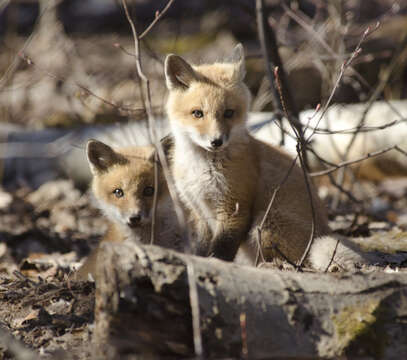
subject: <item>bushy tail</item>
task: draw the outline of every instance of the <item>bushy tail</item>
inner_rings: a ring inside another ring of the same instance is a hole
[[[407,252],[390,254],[376,251],[364,251],[357,243],[357,242],[343,236],[337,235],[331,235],[329,236],[323,236],[315,239],[309,254],[309,262],[314,269],[322,271],[330,271],[339,270],[354,271],[359,269],[363,266],[372,265],[384,266],[388,264],[394,264],[398,265],[407,260]]]

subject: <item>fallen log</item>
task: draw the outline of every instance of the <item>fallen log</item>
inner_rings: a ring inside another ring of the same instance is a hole
[[[97,358],[122,358],[127,354],[140,354],[163,358],[192,357],[201,340],[204,358],[236,358],[259,359],[283,358],[298,359],[350,357],[403,358],[407,352],[407,275],[400,273],[343,274],[302,273],[245,267],[210,258],[202,258],[178,253],[154,246],[140,246],[133,244],[106,244],[102,248],[97,273],[97,280],[94,340]],[[197,289],[197,301],[189,301]],[[193,320],[198,320],[199,328],[193,326]]]

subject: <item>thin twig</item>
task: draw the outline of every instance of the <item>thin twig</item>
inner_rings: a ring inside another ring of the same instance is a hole
[[[283,7],[285,10],[287,15],[299,24],[303,28],[313,36],[334,59],[342,59],[334,51],[330,46],[320,35],[312,26],[307,24],[304,20],[283,3]],[[372,90],[372,88],[369,84],[357,70],[350,63],[349,68],[365,86]],[[379,21],[377,21],[375,26],[371,29],[367,30],[368,32],[365,37],[370,36],[373,32],[377,31],[380,25],[384,18],[384,17]],[[401,118],[403,117],[392,104],[389,100],[383,99],[395,113]],[[362,42],[360,38],[357,46],[361,47],[360,46]],[[405,45],[402,44],[399,48],[405,48]],[[353,61],[353,63],[357,64],[357,61]],[[303,12],[302,14],[304,17],[305,15]]]
[[[296,264],[293,262],[279,249],[278,244],[274,244],[276,243],[272,244],[271,248],[265,248],[267,249],[271,249],[277,253],[278,253],[280,257],[295,269],[300,272],[303,270],[300,268],[298,268],[297,264]],[[257,266],[260,268],[267,263],[263,262],[265,263],[261,263]]]
[[[25,52],[35,36],[37,35],[37,31],[40,24],[40,22],[45,13],[50,9],[51,4],[48,4],[39,16],[37,17],[33,32],[30,34],[24,44],[20,50],[14,58],[12,62],[4,73],[0,80],[0,91],[2,90],[11,76],[18,68],[20,58],[19,54]]]
[[[74,85],[79,88],[87,94],[94,97],[99,100],[105,104],[118,110],[124,113],[132,114],[139,113],[143,109],[132,108],[121,106],[114,103],[98,95],[88,88],[81,84],[75,81],[69,80],[65,77],[56,75],[52,73],[47,70],[42,68],[33,61],[30,57],[23,53],[20,53],[19,56],[27,65],[32,66],[44,73],[46,75],[60,82],[69,84],[70,82]]]
[[[175,0],[169,0],[167,4],[161,12],[157,11],[155,14],[155,18],[150,24],[143,32],[139,37],[139,40],[143,39],[149,32],[153,27],[161,18],[167,11]]]
[[[153,210],[151,228],[150,244],[154,244],[155,238],[156,221],[157,215],[157,209],[158,191],[159,185],[158,181],[159,175],[159,169],[158,165],[159,161],[157,152],[155,152],[154,157],[154,188],[153,205],[152,212]]]
[[[310,174],[311,177],[314,177],[326,175],[331,173],[343,167],[347,166],[366,160],[366,159],[375,157],[383,154],[392,150],[395,150],[407,156],[407,153],[402,149],[399,146],[395,145],[396,146],[391,146],[384,149],[372,152],[371,152],[360,158],[352,160],[342,162],[327,169],[311,173]]]
[[[310,204],[311,208],[312,220],[310,239],[306,250],[298,265],[297,269],[301,268],[303,262],[308,253],[313,240],[315,227],[315,212],[312,193],[310,186],[307,172],[308,166],[306,147],[306,142],[304,136],[303,129],[298,120],[299,116],[285,78],[285,74],[279,54],[276,39],[274,33],[270,27],[266,25],[266,18],[264,12],[264,0],[256,0],[256,12],[258,28],[258,33],[269,79],[273,93],[273,98],[278,107],[285,115],[288,120],[291,127],[297,138],[297,153],[300,160],[301,167],[303,171],[305,184],[309,195]],[[262,222],[264,224],[269,212],[276,193],[275,192],[270,202],[267,210]],[[260,246],[261,244],[261,225],[258,231],[258,240]],[[274,67],[274,71],[272,70],[271,61],[273,61]],[[288,100],[289,110],[287,109],[286,102]],[[287,178],[292,169],[291,167],[288,172]],[[281,69],[279,74],[277,69]],[[284,82],[282,88],[281,81]],[[279,187],[275,190],[278,191]]]
[[[337,247],[338,247],[340,241],[339,238],[338,238],[333,252],[329,262],[326,268],[325,267],[324,273],[327,273],[333,261],[337,251]]]
[[[274,189],[273,193],[270,200],[265,213],[259,226],[257,229],[257,239],[259,250],[256,256],[255,264],[257,265],[259,256],[261,256],[263,262],[265,262],[265,259],[263,255],[261,243],[261,238],[262,230],[268,217],[275,199],[275,198],[281,187],[286,181],[288,178],[297,160],[298,154],[293,160],[285,176],[278,186]]]
[[[132,31],[134,42],[134,55],[136,63],[137,73],[139,77],[143,80],[146,86],[147,92],[147,96],[145,99],[141,90],[142,101],[147,114],[148,118],[150,137],[155,147],[156,139],[155,132],[153,126],[155,125],[155,121],[152,110],[150,93],[149,88],[149,80],[142,71],[140,51],[138,35],[136,29],[135,25],[129,14],[127,4],[125,0],[122,0],[122,4],[125,12],[126,17],[128,21]],[[150,243],[155,243],[155,227],[156,221],[155,217],[157,212],[157,200],[153,204],[153,211],[151,231],[151,236]],[[158,185],[158,180],[157,178],[158,174],[156,170],[156,165],[155,163],[154,173],[155,177],[154,181],[155,185]],[[159,190],[158,187],[155,187],[155,197]]]
[[[338,184],[333,177],[332,174],[328,174],[328,176],[332,185],[336,188],[342,193],[346,195],[351,201],[358,205],[358,206],[363,205],[361,200],[357,199],[352,193],[344,188],[343,185]]]
[[[145,84],[146,93],[145,102],[146,111],[148,118],[149,130],[151,139],[154,145],[166,179],[171,198],[172,198],[178,221],[182,232],[182,239],[187,241],[187,230],[185,218],[180,204],[178,198],[168,165],[167,160],[160,142],[157,138],[155,131],[155,119],[152,111],[151,98],[151,93],[148,79],[143,72],[141,63],[140,50],[140,44],[137,32],[134,23],[129,14],[126,2],[126,0],[122,0],[123,7],[128,21],[132,30],[134,41],[136,65],[138,74]],[[188,259],[186,264],[188,277],[190,302],[191,306],[194,347],[195,353],[198,358],[202,358],[203,351],[202,342],[202,338],[200,328],[200,323],[199,300],[197,286],[195,278],[193,265]],[[188,240],[188,251],[191,247]],[[152,240],[153,241],[153,233]]]
[[[342,63],[341,68],[339,74],[335,83],[328,99],[324,106],[316,125],[315,128],[318,128],[319,124],[322,120],[326,113],[336,91],[339,86],[341,80],[344,75],[347,68],[350,67],[355,58],[360,54],[361,50],[361,45],[364,41],[368,35],[370,35],[372,31],[371,31],[370,27],[367,27],[356,46],[354,50],[348,59]],[[315,133],[315,130],[313,130],[306,140],[306,145],[310,142]],[[335,185],[340,189],[343,189],[342,182],[343,184],[344,177],[341,178],[341,184],[339,184],[332,182]],[[306,253],[308,253],[311,246],[312,241],[308,244]],[[352,143],[355,138],[357,133],[355,133],[351,142]],[[364,126],[360,122],[359,127]],[[377,24],[375,30],[378,28],[379,24]],[[302,259],[305,259],[305,253]],[[339,149],[336,149],[338,152],[339,154]],[[329,178],[333,181],[332,177]],[[347,152],[350,148],[349,146]]]
[[[348,66],[350,66],[350,65],[356,56],[361,52],[361,47],[360,49],[361,40],[351,55],[342,65],[336,81],[331,91],[330,95],[321,112],[315,128],[318,128],[319,124],[322,120],[325,115],[336,91]],[[306,143],[309,143],[315,132],[313,130],[306,140]],[[364,32],[362,38],[363,39],[367,36],[369,28]]]
[[[182,232],[181,237],[184,241],[188,241],[186,222],[181,205],[178,198],[176,190],[169,168],[168,163],[161,144],[155,133],[155,118],[152,110],[150,85],[149,80],[145,75],[142,69],[140,50],[140,44],[136,28],[132,19],[131,18],[128,10],[126,1],[122,0],[122,4],[125,12],[126,17],[131,27],[133,35],[134,41],[136,65],[137,71],[139,76],[145,84],[146,95],[145,100],[145,106],[148,119],[149,129],[151,140],[158,154],[159,160],[162,166],[164,176],[167,182],[169,192],[173,202],[178,222]],[[187,244],[190,250],[189,240]]]
[[[304,261],[308,254],[313,242],[315,233],[316,214],[312,190],[308,175],[307,167],[303,155],[306,149],[304,145],[307,143],[304,139],[303,133],[299,133],[295,127],[290,121],[290,125],[297,138],[297,145],[296,147],[298,156],[303,174],[305,184],[309,198],[310,207],[311,211],[311,217],[312,219],[310,237],[308,243],[303,255],[297,265],[297,271],[301,268]],[[275,77],[277,85],[283,106],[283,109],[286,111],[284,104],[283,91],[282,93],[281,86],[279,76],[278,68],[276,68],[274,72]]]
[[[378,85],[373,92],[363,113],[359,122],[358,128],[363,127],[365,122],[366,116],[377,99],[384,89],[385,85],[387,84],[394,69],[397,65],[401,57],[404,53],[405,49],[405,45],[407,44],[407,36],[398,48],[398,52],[394,55],[390,64],[387,68],[384,74]],[[348,144],[343,157],[343,160],[346,160],[356,140],[357,132],[355,132],[352,137],[351,140]],[[358,45],[359,47],[363,39],[362,38]]]
[[[302,125],[299,121],[299,114],[291,93],[279,52],[276,38],[273,29],[268,25],[264,5],[264,0],[256,0],[256,14],[258,33],[269,81],[273,104],[275,109],[277,109],[284,113],[290,123],[296,130],[302,142],[304,141]],[[273,69],[278,68],[280,69],[279,80],[282,85],[278,90],[279,85],[273,74]],[[302,146],[303,156],[304,162],[308,169],[308,164],[307,155],[305,150],[305,146]]]
[[[398,125],[407,121],[407,118],[401,116],[400,118],[385,124],[376,126],[360,126],[362,127],[356,126],[351,128],[339,130],[331,130],[327,128],[316,127],[309,125],[304,125],[304,129],[309,129],[314,131],[314,134],[324,135],[343,134],[366,133],[381,130]]]
[[[272,73],[271,56],[271,50],[269,46],[270,40],[269,38],[265,38],[270,34],[266,30],[267,26],[266,22],[266,18],[264,14],[264,2],[261,0],[256,0],[256,7],[257,29],[260,42],[261,46],[262,55],[264,59],[265,63],[266,70],[268,74],[268,79],[270,82],[270,91],[272,96],[272,100],[274,108],[283,111],[282,106]]]
[[[262,263],[265,263],[266,261],[263,252],[261,242],[262,244],[262,229],[259,225],[259,227],[257,227],[257,236],[256,238],[257,242],[258,250],[256,254],[255,262],[255,266],[258,266],[259,258],[260,258]],[[271,208],[272,201],[274,200],[274,197],[273,197],[269,204],[269,208]],[[276,190],[273,195],[276,194]],[[265,219],[265,218],[266,217],[262,218]]]
[[[305,30],[315,39],[316,39],[321,46],[335,59],[341,59],[341,56],[337,55],[327,42],[324,39],[312,26],[306,23],[303,19],[290,9],[287,5],[283,3],[282,5],[284,10],[287,15]],[[377,30],[380,26],[380,22],[377,22],[374,28],[368,33],[370,34]]]

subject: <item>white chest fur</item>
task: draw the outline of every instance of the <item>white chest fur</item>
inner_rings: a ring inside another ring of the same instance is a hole
[[[176,146],[174,157],[174,178],[176,187],[183,202],[191,209],[202,215],[212,217],[216,211],[217,204],[225,197],[228,190],[228,185],[224,170],[224,161],[217,155],[195,147],[195,145],[187,144],[191,146]]]

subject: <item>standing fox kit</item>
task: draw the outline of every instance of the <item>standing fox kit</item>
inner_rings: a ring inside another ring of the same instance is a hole
[[[97,140],[89,140],[87,144],[87,157],[93,178],[92,183],[92,191],[97,204],[109,221],[109,226],[106,234],[102,241],[117,242],[122,242],[126,240],[150,243],[154,191],[158,191],[157,198],[156,229],[155,243],[165,247],[177,249],[180,245],[177,235],[172,203],[168,191],[165,180],[160,171],[158,178],[158,189],[154,189],[154,171],[155,151],[152,146],[136,146],[121,148],[116,150]],[[84,280],[88,278],[88,273],[94,274],[97,258],[98,248],[89,257],[85,263],[78,271],[76,278]]]
[[[233,260],[240,246],[251,250],[253,256],[257,233],[256,229],[264,215],[274,190],[281,185],[263,229],[261,247],[266,260],[282,255],[293,262],[298,261],[304,252],[312,230],[312,219],[309,194],[306,188],[302,171],[296,164],[292,168],[293,159],[281,151],[252,137],[245,128],[250,101],[250,93],[243,81],[245,74],[243,48],[239,43],[228,62],[193,66],[177,55],[168,55],[165,62],[165,76],[169,94],[167,110],[174,139],[174,147],[172,157],[172,173],[178,193],[194,225],[196,254],[206,256],[211,255],[229,261]],[[322,205],[311,185],[312,200],[315,210],[315,236],[322,236],[330,232]]]

